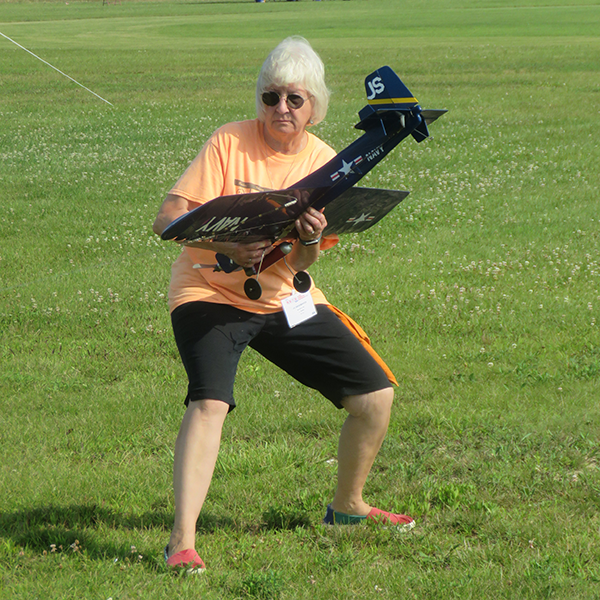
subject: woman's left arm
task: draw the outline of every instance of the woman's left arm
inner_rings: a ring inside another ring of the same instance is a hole
[[[293,246],[293,251],[288,255],[287,261],[291,268],[297,271],[301,271],[305,270],[309,267],[317,260],[320,250],[320,243],[322,234],[327,225],[327,221],[323,213],[313,208],[310,208],[296,220],[295,225],[299,235],[299,240]]]

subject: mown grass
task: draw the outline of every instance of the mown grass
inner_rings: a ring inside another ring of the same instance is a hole
[[[597,2],[416,2],[409,5],[389,0],[255,4],[251,2],[0,3],[0,30],[114,104],[113,109],[4,39],[0,39],[0,172],[3,194],[0,221],[0,446],[0,598],[371,598],[594,598],[600,593],[598,394],[600,369],[598,179],[599,6]],[[170,332],[165,296],[175,248],[156,239],[149,228],[163,196],[217,125],[253,115],[253,84],[261,62],[271,47],[291,32],[308,36],[325,60],[333,96],[329,116],[316,132],[339,150],[358,135],[352,128],[364,103],[363,77],[376,67],[390,63],[426,108],[449,108],[426,144],[405,143],[366,178],[367,185],[411,190],[409,198],[381,224],[360,236],[346,237],[311,272],[329,298],[363,325],[400,380],[391,428],[368,484],[368,499],[377,505],[415,514],[419,526],[407,537],[376,529],[328,530],[319,524],[334,487],[337,434],[343,417],[313,392],[302,389],[251,351],[243,358],[237,382],[238,409],[228,418],[214,482],[198,527],[198,548],[211,569],[202,578],[176,577],[165,570],[161,555],[172,521],[171,467],[173,445],[182,412],[185,378]]]

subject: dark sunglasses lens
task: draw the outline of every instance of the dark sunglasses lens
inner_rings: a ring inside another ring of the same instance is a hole
[[[294,109],[298,109],[302,107],[305,101],[303,97],[297,94],[290,94],[287,98],[287,103],[288,107]]]
[[[273,107],[278,105],[281,97],[280,94],[274,91],[268,91],[263,93],[261,98],[263,102],[266,106]],[[286,103],[289,109],[298,109],[302,107],[305,101],[303,97],[297,94],[291,94],[286,97]]]
[[[280,99],[280,95],[276,92],[272,91],[262,93],[262,100],[265,105],[272,107],[278,104]]]

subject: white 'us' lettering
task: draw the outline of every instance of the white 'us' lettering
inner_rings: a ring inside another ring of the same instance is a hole
[[[385,86],[382,81],[380,77],[376,77],[367,83],[371,92],[367,97],[368,100],[372,100],[376,96],[380,94],[385,90]]]

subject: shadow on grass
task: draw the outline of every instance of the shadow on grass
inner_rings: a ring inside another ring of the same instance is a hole
[[[262,528],[266,530],[294,530],[299,527],[303,527],[307,528],[311,527],[311,521],[308,514],[288,507],[271,507],[263,513],[263,524]]]
[[[10,539],[15,546],[28,549],[34,552],[68,551],[77,548],[84,549],[90,559],[119,559],[132,553],[131,545],[125,534],[123,543],[108,541],[102,531],[108,529],[124,532],[155,529],[164,532],[165,544],[168,538],[173,521],[172,509],[159,508],[140,514],[119,512],[112,509],[94,504],[61,506],[53,505],[12,512],[0,513],[0,536]],[[200,533],[212,533],[218,529],[232,527],[232,520],[227,518],[218,518],[208,514],[202,514],[198,522],[197,528]]]
[[[68,505],[50,505],[18,511],[0,513],[0,537],[7,539],[14,549],[23,548],[35,554],[54,553],[75,553],[83,550],[89,560],[123,560],[131,557],[133,553],[156,554],[156,550],[132,549],[130,533],[146,530],[159,531],[167,543],[173,521],[172,509],[159,507],[143,513],[123,512],[95,504],[72,504]],[[311,527],[309,515],[301,509],[277,506],[271,507],[263,513],[261,525],[241,526],[229,517],[215,516],[203,511],[197,523],[197,532],[207,535],[223,529],[256,532],[262,530],[292,530]],[[159,557],[154,561],[143,562],[144,566],[152,570],[158,569],[161,562]]]

